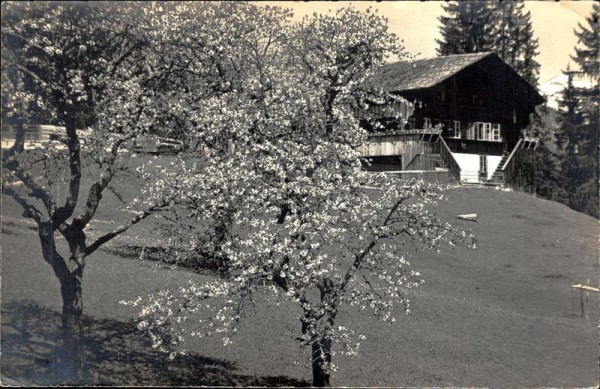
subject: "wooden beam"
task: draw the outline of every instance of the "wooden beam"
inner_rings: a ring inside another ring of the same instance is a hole
[[[576,285],[571,285],[572,288],[579,289],[583,290],[590,291],[600,292],[600,289],[588,285],[580,284],[574,284]]]
[[[477,214],[464,214],[460,215],[455,216],[460,219],[471,221],[476,221],[477,219]]]

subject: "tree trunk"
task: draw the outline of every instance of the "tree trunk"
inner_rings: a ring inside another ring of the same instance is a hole
[[[313,387],[320,387],[331,386],[329,381],[330,375],[325,365],[331,364],[331,339],[321,338],[321,341],[315,341],[312,345],[312,360],[313,382]]]
[[[228,211],[222,218],[216,221],[215,229],[214,250],[216,257],[215,257],[218,270],[220,272],[223,274],[227,273],[229,269],[229,261],[226,255],[222,252],[222,248],[224,244],[228,241],[231,227],[232,219],[232,212]]]
[[[61,282],[61,292],[63,300],[62,323],[62,332],[63,336],[62,343],[58,354],[61,373],[67,383],[82,383],[84,378],[83,376],[84,368],[84,335],[82,319],[83,306],[82,291],[82,271],[76,271]]]
[[[78,259],[77,263],[71,270],[65,260],[57,251],[54,239],[54,232],[51,220],[38,224],[42,253],[45,261],[51,266],[54,273],[61,285],[61,294],[63,302],[61,336],[61,342],[56,349],[55,361],[60,381],[66,384],[74,384],[83,382],[84,342],[82,317],[83,307],[82,292],[83,258]],[[70,246],[74,243],[69,240]],[[75,245],[71,248],[75,250]]]

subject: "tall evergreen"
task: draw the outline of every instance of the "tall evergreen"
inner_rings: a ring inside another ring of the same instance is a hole
[[[560,146],[559,140],[560,136],[558,130],[561,123],[556,116],[560,116],[557,111],[544,105],[537,107],[528,127],[524,131],[524,135],[538,138],[539,142],[536,155],[535,190],[536,194],[543,198],[563,203],[567,203],[567,194],[565,190],[566,183],[566,179],[561,171],[562,158],[564,151]]]
[[[449,2],[443,6],[446,16],[440,16],[442,39],[435,41],[438,43],[437,54],[441,56],[455,54],[459,54],[489,51],[492,49],[492,38],[491,31],[493,27],[491,9],[487,6],[485,1],[467,1],[463,2]]]
[[[580,74],[575,71],[565,71],[568,77],[567,87],[563,90],[563,97],[559,102],[561,110],[560,127],[559,134],[561,134],[564,155],[561,166],[561,171],[565,179],[565,188],[568,197],[567,204],[574,209],[598,217],[598,114],[597,109],[590,111],[590,107],[586,100],[586,95],[582,94],[582,90],[574,87],[572,79]]]
[[[578,25],[579,31],[576,30],[575,33],[578,38],[578,42],[581,46],[575,48],[576,55],[571,58],[577,63],[584,74],[597,80],[600,72],[599,57],[599,44],[598,39],[600,26],[599,21],[600,7],[599,3],[594,3],[592,13],[586,20],[589,26],[585,27],[580,24]]]
[[[558,100],[559,108],[563,112],[563,117],[570,118],[574,118],[580,104],[580,98],[574,85],[574,79],[578,76],[579,72],[572,70],[569,63],[566,70],[562,71],[567,77],[567,84],[562,91],[561,96]]]
[[[494,51],[506,62],[510,65],[526,80],[533,86],[537,86],[540,65],[534,58],[539,54],[538,47],[538,39],[534,38],[530,12],[525,10],[523,2],[517,2],[507,1],[498,3],[494,2],[488,4],[494,15],[494,27],[492,31],[493,43]]]
[[[533,35],[530,13],[525,11],[524,4],[519,2],[498,2],[467,1],[463,2],[450,2],[443,6],[446,15],[440,16],[442,39],[436,40],[438,44],[437,53],[441,55],[459,54],[486,51],[494,51],[505,61],[509,64],[525,79],[533,85],[537,85],[540,64],[534,60],[538,53],[538,41]]]
[[[600,78],[598,63],[598,48],[600,44],[598,20],[599,20],[600,7],[597,2],[593,8],[591,16],[587,18],[588,27],[579,25],[575,32],[578,39],[579,46],[575,48],[576,55],[571,58],[581,67],[579,72],[569,71],[565,72],[569,78],[569,82],[563,93],[561,104],[563,108],[561,130],[564,135],[565,155],[562,166],[562,170],[566,177],[569,196],[568,205],[575,209],[599,217],[598,200],[598,175],[599,109],[598,86]],[[574,88],[572,81],[574,75],[592,81],[591,86],[587,88]]]

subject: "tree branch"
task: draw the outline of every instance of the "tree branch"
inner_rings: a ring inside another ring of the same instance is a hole
[[[372,240],[369,244],[360,254],[356,255],[355,260],[352,265],[348,270],[338,290],[343,291],[355,272],[359,270],[363,260],[375,246],[381,237],[377,236],[376,238]],[[393,215],[401,204],[411,196],[407,196],[399,199],[390,211],[388,215],[384,221],[383,226],[387,226],[388,223]]]
[[[93,218],[102,198],[102,193],[106,187],[107,187],[114,175],[114,162],[117,156],[120,145],[136,136],[132,133],[127,136],[119,138],[112,143],[111,150],[111,156],[108,161],[108,165],[105,170],[100,176],[100,178],[91,185],[86,203],[86,207],[84,213],[76,218],[73,222],[73,224],[83,229],[90,221]]]
[[[2,33],[18,39],[22,41],[26,47],[34,48],[41,52],[44,56],[49,57],[50,57],[49,53],[46,52],[43,47],[37,44],[31,42],[25,37],[13,31],[8,31],[4,30],[6,31],[2,31]]]
[[[42,79],[42,78],[32,71],[21,65],[14,65],[17,69],[27,74],[40,84],[40,86],[44,87],[48,87],[48,83]]]
[[[38,225],[42,222],[42,214],[33,204],[29,203],[26,199],[21,196],[12,188],[4,186],[3,192],[11,196],[26,212],[27,216],[35,220]]]
[[[86,257],[91,254],[104,244],[123,233],[136,224],[143,220],[149,216],[153,213],[160,210],[165,206],[169,204],[175,197],[174,195],[148,208],[118,228],[102,236],[86,248],[85,253]]]
[[[38,227],[38,234],[41,242],[43,258],[52,268],[57,278],[62,282],[63,282],[70,273],[70,270],[64,258],[57,252],[55,242],[53,235],[54,228],[51,221],[47,221],[39,224]]]
[[[22,170],[18,161],[14,159],[11,160],[6,162],[5,161],[4,166],[15,174],[16,178],[18,178],[27,188],[31,190],[33,197],[42,200],[43,203],[49,215],[51,215],[52,210],[54,207],[54,200],[49,192],[34,182],[30,174],[25,172]]]
[[[56,209],[52,216],[53,225],[57,228],[61,224],[71,217],[77,204],[81,180],[81,169],[80,144],[76,129],[73,123],[67,123],[66,130],[68,140],[67,141],[69,156],[69,167],[70,173],[69,188],[64,205]]]

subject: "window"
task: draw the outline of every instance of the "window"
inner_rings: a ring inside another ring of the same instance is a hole
[[[461,138],[461,122],[459,121],[453,121],[453,126],[451,127],[450,134],[451,137],[459,139]]]
[[[493,123],[492,126],[492,140],[495,141],[501,141],[500,123]]]
[[[501,127],[499,123],[481,122],[475,122],[469,129],[467,135],[467,139],[479,140],[488,141],[501,141],[501,134],[500,127]]]
[[[431,128],[432,126],[432,122],[430,118],[423,118],[424,122],[423,128],[424,127],[425,128]]]
[[[482,122],[478,122],[477,131],[477,140],[491,140],[491,123]]]

